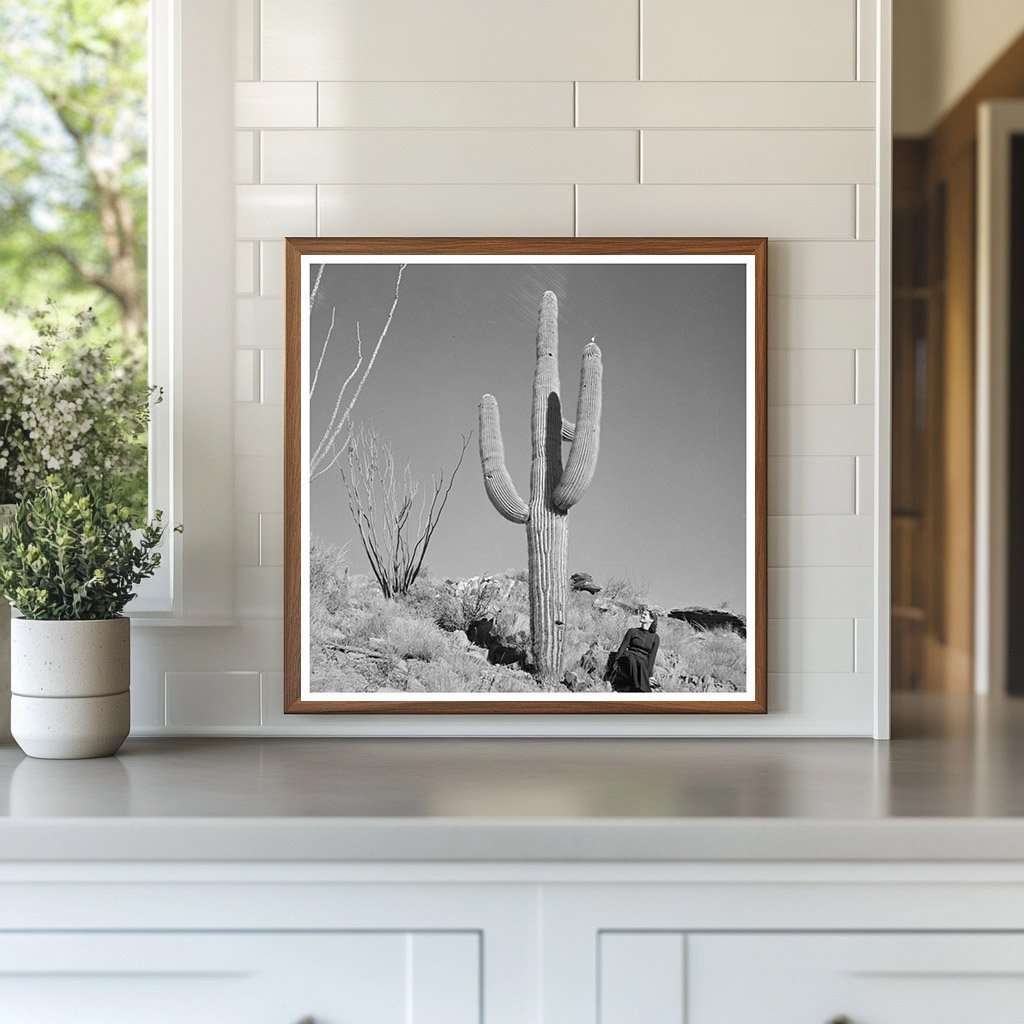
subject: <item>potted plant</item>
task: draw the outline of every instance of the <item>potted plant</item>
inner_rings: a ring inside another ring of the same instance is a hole
[[[19,413],[23,406],[24,380],[19,363],[12,349],[7,347],[0,349],[0,381],[4,397],[0,409],[0,529],[12,522],[18,496],[17,480],[21,475],[20,447],[25,434]],[[8,602],[0,596],[0,742],[10,739],[10,628],[11,610]]]
[[[46,758],[80,758],[112,755],[122,745],[130,730],[130,620],[121,615],[137,584],[152,574],[160,563],[159,544],[164,533],[160,511],[139,531],[132,531],[129,509],[82,486],[67,489],[51,476],[38,491],[22,500],[10,525],[0,530],[0,591],[17,609],[11,621],[11,733],[27,755]]]
[[[49,300],[40,308],[13,306],[6,308],[12,334],[25,339],[28,346],[20,350],[8,343],[0,347],[0,527],[10,521],[21,498],[39,488],[50,474],[57,473],[91,485],[114,481],[111,498],[128,507],[134,523],[142,522],[146,514],[147,480],[146,430],[151,406],[161,400],[161,390],[147,385],[143,364],[138,356],[121,350],[113,340],[99,343],[92,338],[98,323],[92,308],[64,314],[56,302]],[[10,738],[10,604],[0,596],[0,742]]]

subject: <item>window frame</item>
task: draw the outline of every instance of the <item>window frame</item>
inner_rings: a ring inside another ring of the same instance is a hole
[[[150,0],[149,41],[149,382],[164,389],[163,401],[154,407],[149,432],[149,501],[151,510],[162,509],[167,525],[184,524],[182,535],[169,530],[162,545],[163,563],[155,576],[143,586],[125,611],[140,625],[229,625],[235,622],[233,319],[234,244],[233,101],[234,4],[229,0]]]

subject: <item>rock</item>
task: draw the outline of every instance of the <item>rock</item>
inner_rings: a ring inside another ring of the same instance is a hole
[[[563,680],[563,685],[572,692],[590,692],[608,689],[607,685],[580,669],[566,671]]]
[[[573,573],[570,578],[571,587],[575,591],[587,592],[592,594],[596,594],[602,590],[601,586],[597,584],[589,573]]]
[[[472,620],[467,627],[466,634],[469,641],[476,646],[488,648],[495,637],[494,627],[495,623],[491,616]]]
[[[607,658],[607,653],[600,649],[596,640],[581,657],[580,668],[589,675],[597,676],[602,671]]]
[[[735,632],[741,637],[746,638],[746,623],[744,617],[723,609],[711,609],[696,607],[681,609],[674,608],[668,612],[668,617],[685,622],[697,631],[723,630]]]
[[[526,668],[529,663],[529,651],[524,645],[502,637],[495,628],[495,620],[489,617],[472,621],[467,628],[466,635],[473,644],[487,651],[487,660],[492,664]]]

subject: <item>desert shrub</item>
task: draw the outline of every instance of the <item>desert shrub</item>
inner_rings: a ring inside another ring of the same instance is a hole
[[[355,693],[372,692],[377,685],[351,665],[323,660],[312,662],[310,687],[313,692],[350,692]]]
[[[607,601],[621,602],[635,608],[647,603],[650,589],[650,584],[646,577],[635,577],[629,575],[620,577],[612,577],[604,585],[599,596]]]
[[[697,631],[675,620],[668,620],[655,677],[666,692],[720,691],[725,692],[744,690],[746,683],[746,641],[735,633],[721,630],[705,632]]]
[[[454,653],[443,662],[438,661],[418,664],[412,669],[418,683],[424,691],[434,693],[479,692],[482,688],[482,678],[484,673],[490,666],[474,657],[459,653]]]
[[[599,654],[598,658],[603,662],[610,651],[617,649],[627,629],[634,624],[633,618],[627,611],[613,606],[606,611],[601,610],[605,605],[596,603],[587,593],[571,593],[567,608],[567,620],[565,638],[565,665],[568,670],[576,667],[587,650],[596,642]]]
[[[542,689],[534,677],[524,672],[501,671],[493,674],[489,681],[487,692],[498,693],[536,693]]]
[[[443,658],[449,653],[449,647],[440,629],[432,621],[404,616],[395,616],[388,624],[385,636],[386,642],[398,657],[404,659],[413,659],[428,662]]]
[[[431,579],[424,579],[422,572],[420,577],[414,582],[405,596],[399,599],[402,605],[408,612],[421,618],[434,620],[438,606],[444,599],[450,596],[448,590],[443,581]]]
[[[481,577],[448,584],[443,591],[438,593],[433,608],[433,620],[447,632],[465,631],[473,622],[488,618],[495,619],[496,631],[501,636],[505,630],[511,635],[516,632],[517,617],[524,611],[528,614],[528,599],[525,582],[517,577],[521,574],[504,573],[491,577]]]
[[[340,548],[315,536],[311,541],[310,552],[309,583],[311,604],[320,604],[331,614],[336,613],[347,599],[349,586],[348,569],[346,558],[347,545]]]
[[[462,604],[450,591],[445,590],[435,595],[430,608],[430,617],[444,632],[453,633],[465,630],[468,624],[463,613]]]

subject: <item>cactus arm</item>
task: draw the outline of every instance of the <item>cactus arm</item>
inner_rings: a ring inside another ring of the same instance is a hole
[[[479,406],[479,436],[481,463],[483,470],[485,490],[492,504],[503,517],[514,523],[525,524],[529,518],[529,509],[516,490],[506,467],[497,400],[489,393],[481,399]]]
[[[593,478],[596,468],[599,446],[601,406],[602,360],[599,347],[593,341],[585,347],[582,360],[575,435],[561,479],[552,496],[552,501],[556,509],[565,512],[580,500]]]
[[[564,442],[572,442],[575,438],[575,424],[568,421],[563,418],[561,430],[561,440]]]

